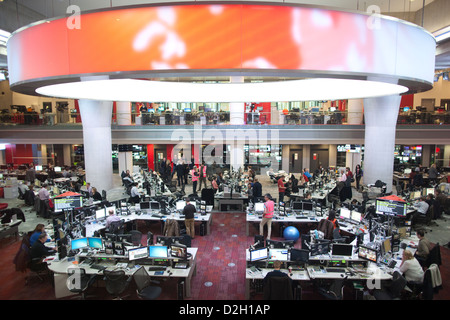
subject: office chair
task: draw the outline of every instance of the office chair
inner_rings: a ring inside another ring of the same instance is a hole
[[[107,194],[105,190],[102,190],[102,200],[104,200],[104,202],[107,198]]]
[[[105,281],[105,287],[107,292],[114,297],[114,300],[122,300],[126,297],[119,297],[127,288],[133,277],[126,275],[124,270],[115,270],[113,271],[103,270],[103,274],[104,276],[103,280]]]
[[[439,242],[435,244],[435,245],[430,251],[425,261],[425,267],[428,268],[433,264],[435,264],[439,267],[442,263],[441,259],[440,246]]]
[[[142,237],[142,233],[140,231],[136,230],[132,230],[130,231],[131,237],[131,242],[132,242],[134,246],[139,246],[141,245]]]
[[[291,279],[288,277],[277,277],[273,276],[268,278],[264,286],[263,292],[265,300],[293,300],[293,296],[292,283]]]
[[[160,295],[162,291],[161,287],[151,285],[152,281],[148,273],[143,266],[133,273],[133,278],[137,287],[137,296],[141,299],[149,300],[153,300],[157,299]]]
[[[109,229],[109,233],[116,234],[122,234],[124,230],[124,223],[121,219],[120,221],[115,221],[110,224]]]
[[[343,278],[337,279],[332,282],[330,286],[326,288],[324,287],[317,287],[318,293],[320,294],[327,299],[332,300],[343,300],[344,294],[343,294],[345,282],[347,280],[347,276]]]
[[[400,297],[402,292],[407,284],[407,280],[397,271],[393,273],[393,279],[390,286],[383,289],[377,289],[373,292],[373,296],[374,296],[376,300],[400,300]]]
[[[414,224],[424,224],[428,226],[431,222],[433,217],[434,211],[434,205],[430,205],[428,209],[426,214],[425,215],[419,214],[418,215],[414,217]]]
[[[66,283],[67,288],[71,292],[79,294],[78,298],[85,301],[86,297],[85,292],[93,283],[96,279],[96,275],[90,275],[86,274],[85,268],[69,267],[67,270],[68,277]]]

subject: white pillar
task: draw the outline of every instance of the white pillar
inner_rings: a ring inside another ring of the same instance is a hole
[[[347,124],[352,124],[357,125],[362,124],[363,116],[363,105],[364,107],[363,99],[349,99],[348,102],[348,117]]]
[[[41,147],[40,156],[42,158],[39,158],[38,163],[38,164],[42,165],[46,165],[48,164],[47,153],[47,149],[46,144],[41,144],[40,147]]]
[[[131,125],[131,102],[125,102],[119,101],[121,102],[116,102],[117,124],[120,125]]]
[[[107,191],[111,189],[113,185],[112,172],[113,172],[112,163],[111,120],[112,114],[112,102],[108,101],[99,101],[80,99],[79,102],[80,112],[82,120],[83,130],[84,157],[85,163],[86,181],[91,183],[91,186],[96,187],[100,192],[103,190]]]
[[[230,124],[235,125],[243,125],[245,122],[244,118],[245,112],[245,103],[243,102],[232,102],[234,103],[229,103],[230,117]],[[242,76],[231,76],[230,79],[230,83],[243,83],[244,81],[244,77]]]
[[[63,162],[65,166],[71,166],[72,162],[71,158],[72,152],[72,145],[68,145],[67,144],[63,145]]]
[[[329,147],[329,167],[336,167],[337,161],[337,145],[330,144]]]
[[[443,166],[450,166],[450,145],[445,145],[444,150],[444,157]]]
[[[364,99],[365,138],[364,165],[364,184],[372,184],[379,180],[387,184],[387,193],[392,191],[393,172],[396,126],[401,96],[397,95],[374,98],[370,98]]]
[[[229,156],[230,162],[230,171],[242,169],[243,171],[244,167],[244,160],[245,156],[243,146],[240,142],[236,142],[238,143],[232,144],[230,146],[230,158]]]
[[[282,147],[282,166],[281,170],[288,172],[290,171],[289,165],[290,159],[289,157],[290,153],[290,145],[286,144],[283,144]]]
[[[304,168],[310,169],[310,164],[311,150],[310,145],[303,145],[302,160],[302,166],[303,164],[302,173]]]

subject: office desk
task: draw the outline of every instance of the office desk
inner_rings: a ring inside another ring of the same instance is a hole
[[[54,274],[54,281],[55,295],[57,299],[70,296],[75,294],[68,290],[66,283],[68,278],[67,269],[75,267],[84,268],[89,275],[98,275],[102,276],[103,272],[90,267],[89,265],[82,262],[79,265],[69,261],[67,257],[60,261],[54,260],[47,261],[48,267]],[[154,275],[155,272],[148,269],[153,266],[144,265],[143,266],[152,278],[176,278],[184,281],[185,283],[183,296],[189,298],[191,295],[191,282],[192,278],[196,273],[196,261],[198,248],[188,248],[188,252],[192,255],[189,259],[191,265],[186,269],[180,269],[169,267],[166,270],[163,275]],[[129,265],[134,263],[133,261],[128,264],[129,268],[123,268],[117,267],[115,262],[111,261],[112,262],[103,262],[95,264],[107,266],[106,270],[124,270],[127,276],[132,276],[133,274],[138,268]],[[76,256],[75,261],[84,259],[85,258],[95,258],[126,259],[128,258],[125,256],[121,256],[101,254],[95,254],[89,257],[81,254]],[[170,276],[168,270],[172,273]]]
[[[140,215],[133,213],[134,214],[123,216],[119,216],[125,223],[132,222],[137,220],[150,221],[159,221],[162,223],[169,219],[174,219],[178,221],[183,221],[186,219],[181,218],[179,214],[160,216],[153,216],[153,214],[140,214]],[[86,224],[86,236],[91,238],[94,234],[94,232],[102,230],[106,228],[106,220],[101,222],[95,221]],[[208,213],[205,215],[195,215],[195,222],[206,223],[206,232],[208,236],[210,233],[210,229],[212,221],[212,213]]]
[[[319,217],[315,216],[316,215],[305,216],[301,219],[297,219],[295,215],[285,216],[280,216],[276,214],[274,214],[274,218],[272,220],[272,225],[282,223],[298,224],[315,223],[319,223],[319,221],[323,218]],[[250,224],[259,224],[262,220],[262,218],[259,218],[258,215],[251,213],[247,213],[246,218],[246,234],[248,237],[249,233],[249,228]]]

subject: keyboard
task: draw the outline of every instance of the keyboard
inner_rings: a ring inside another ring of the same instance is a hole
[[[103,270],[107,268],[107,267],[102,265],[96,264],[92,264],[91,263],[90,268],[98,270]]]
[[[326,268],[326,271],[332,273],[345,273],[346,271],[345,269],[337,268]]]
[[[308,219],[308,216],[296,216],[296,219]]]
[[[148,269],[150,271],[166,271],[167,267],[163,266],[149,266]]]

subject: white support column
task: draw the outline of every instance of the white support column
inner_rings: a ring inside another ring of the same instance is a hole
[[[364,99],[365,138],[364,165],[364,184],[372,184],[379,180],[387,184],[387,193],[392,191],[393,172],[396,126],[401,98],[401,96],[389,96],[374,98],[370,98]]]
[[[329,147],[329,167],[336,167],[337,161],[337,145],[330,144]]]
[[[363,123],[363,105],[364,107],[363,99],[349,99],[348,102],[348,118],[347,123],[350,124],[359,125]]]
[[[303,145],[302,160],[302,166],[303,164],[302,173],[304,168],[310,169],[310,160],[311,154],[310,149],[311,151],[311,145]]]
[[[288,144],[283,144],[282,147],[282,166],[281,170],[286,171],[284,172],[289,172],[289,164],[290,158],[289,160],[290,149],[290,145]]]
[[[83,130],[84,155],[86,176],[86,181],[91,183],[91,186],[96,187],[100,192],[103,190],[107,191],[111,189],[113,185],[112,172],[113,172],[112,163],[111,120],[112,114],[112,102],[108,101],[98,101],[81,99],[79,102],[80,112],[82,120]]]
[[[63,145],[63,155],[64,165],[66,166],[70,166],[72,165],[72,161],[71,157],[72,153],[72,145],[68,144],[64,144],[66,145]]]
[[[445,145],[444,150],[444,157],[443,166],[450,166],[450,145]]]
[[[230,124],[235,125],[243,125],[245,122],[244,118],[245,112],[245,103],[243,102],[236,102],[234,103],[229,103],[230,115]],[[231,76],[230,79],[230,83],[243,83],[244,81],[244,77],[242,76]]]
[[[116,101],[117,124],[120,125],[131,125],[131,102],[126,102],[118,101],[117,103]]]

